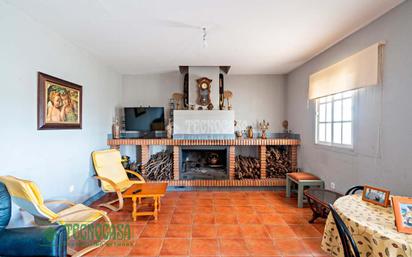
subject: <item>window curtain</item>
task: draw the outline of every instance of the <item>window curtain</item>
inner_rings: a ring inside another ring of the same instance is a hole
[[[382,76],[383,42],[379,42],[337,63],[315,73],[309,76],[309,92],[308,96],[309,100],[350,90],[371,86],[375,86],[381,83]]]

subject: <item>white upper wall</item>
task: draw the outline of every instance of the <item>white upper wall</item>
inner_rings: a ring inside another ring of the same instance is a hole
[[[108,134],[111,130],[112,119],[121,97],[121,77],[100,63],[88,53],[50,31],[9,5],[0,0],[0,30],[3,34],[0,45],[0,116],[2,120],[0,128],[1,141],[0,148],[0,175],[11,175],[26,179],[33,180],[39,187],[45,199],[68,199],[81,202],[100,191],[96,181],[92,178],[93,170],[91,160],[91,151],[107,148],[106,140]],[[39,71],[79,84],[83,86],[83,128],[79,130],[37,130],[37,75]],[[21,223],[22,213],[14,205],[12,219],[14,224]]]
[[[409,112],[412,108],[412,70],[412,36],[410,32],[412,25],[412,1],[407,1],[394,9],[366,27],[352,35],[292,72],[288,76],[288,84],[287,115],[291,129],[301,134],[302,142],[299,153],[299,166],[322,177],[328,186],[335,181],[337,190],[343,192],[352,185],[369,184],[388,188],[396,194],[412,195],[412,188],[410,184],[412,177],[411,167],[412,153],[410,149],[412,142],[412,120]],[[379,41],[386,41],[384,52],[384,63],[383,86],[361,90],[358,116],[355,141],[355,152],[350,152],[327,149],[314,145],[314,112],[308,103],[307,97],[309,77],[310,74],[335,63],[352,54]]]
[[[17,0],[7,0],[42,23],[57,31],[66,38],[85,48],[111,65],[122,74],[141,74],[170,72],[180,65],[208,66],[231,65],[231,74],[284,74],[297,67],[331,45],[369,23],[404,0],[282,0],[261,0],[257,1],[241,0],[210,0],[204,1],[182,0],[124,0],[120,1],[106,0],[93,1],[77,0],[43,0],[39,1]],[[207,28],[207,48],[203,48],[202,33],[202,26]]]
[[[253,126],[258,131],[257,122],[264,119],[270,122],[270,131],[279,133],[282,129],[281,124],[285,116],[285,98],[286,94],[285,85],[285,77],[281,75],[230,75],[225,75],[224,85],[226,90],[230,90],[233,92],[232,105],[235,115],[236,120],[239,120],[241,124]],[[178,71],[171,73],[148,75],[129,75],[123,76],[123,87],[122,106],[126,107],[139,106],[163,106],[168,114],[168,102],[174,92],[183,92],[183,77]],[[212,88],[212,92],[218,92],[218,84],[213,84]],[[215,109],[219,107],[214,104]]]

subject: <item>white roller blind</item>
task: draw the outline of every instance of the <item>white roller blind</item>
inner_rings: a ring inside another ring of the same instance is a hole
[[[364,87],[373,86],[380,84],[382,75],[382,54],[384,43],[379,42],[337,63],[315,73],[309,76],[309,93],[308,95],[309,99],[314,99],[328,95]]]

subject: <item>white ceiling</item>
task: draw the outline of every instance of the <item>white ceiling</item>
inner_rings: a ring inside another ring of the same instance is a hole
[[[231,74],[282,74],[292,70],[346,36],[367,24],[402,2],[402,0],[235,0],[73,0],[8,0],[7,2],[17,7],[39,22],[50,28],[75,44],[87,50],[122,74],[139,74],[165,72],[177,70],[179,65],[232,65]],[[208,27],[208,47],[203,49],[201,26]]]

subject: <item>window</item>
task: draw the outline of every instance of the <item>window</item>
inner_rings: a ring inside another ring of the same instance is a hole
[[[319,144],[339,147],[348,148],[353,148],[353,91],[347,91],[349,92],[340,93],[316,99],[316,143]]]

